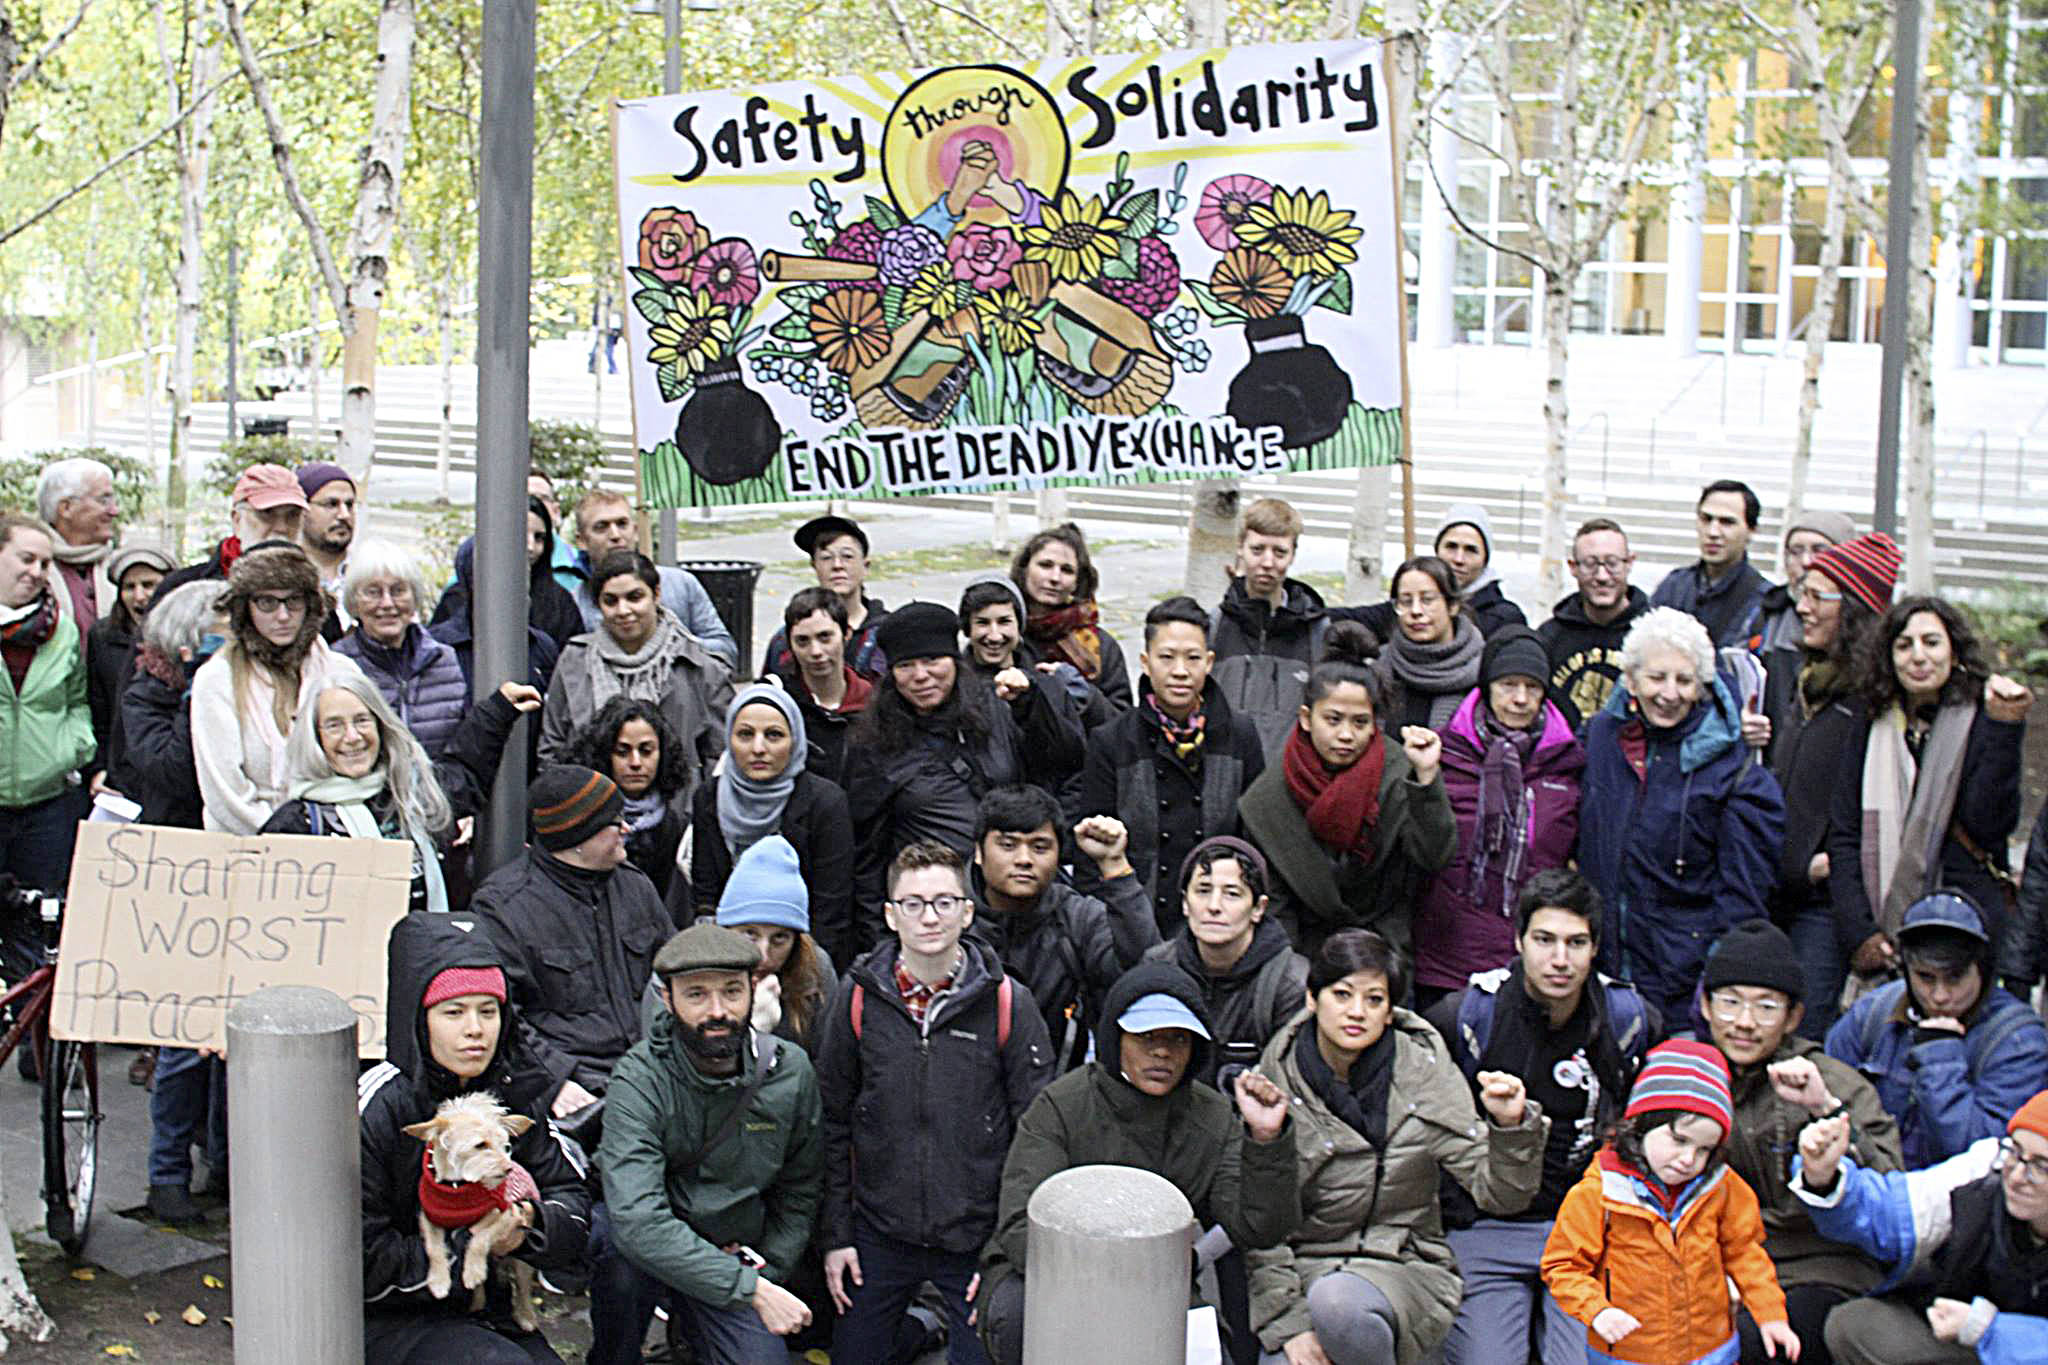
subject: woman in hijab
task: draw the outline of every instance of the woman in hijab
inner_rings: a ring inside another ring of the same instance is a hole
[[[809,895],[809,931],[836,961],[848,961],[853,944],[852,864],[853,834],[846,794],[837,784],[807,771],[808,746],[798,703],[776,683],[754,683],[738,692],[725,714],[726,752],[721,772],[698,788],[693,805],[692,901],[703,912],[719,906],[737,858],[764,838],[778,834],[794,848]]]
[[[1561,711],[1544,695],[1549,659],[1538,635],[1526,626],[1505,625],[1486,639],[1479,687],[1467,696],[1443,733],[1443,785],[1458,826],[1458,853],[1433,878],[1414,919],[1417,1001],[1425,1010],[1444,994],[1463,988],[1473,973],[1495,969],[1514,958],[1516,911],[1521,888],[1539,871],[1566,865],[1575,850],[1584,752]]]
[[[285,773],[290,797],[267,821],[260,832],[404,840],[414,845],[410,910],[443,913],[451,908],[445,867],[457,820],[474,816],[487,797],[511,729],[519,714],[538,709],[538,693],[522,684],[506,683],[497,694],[468,710],[441,759],[431,761],[370,680],[360,675],[333,680],[305,702],[286,747]]]
[[[582,617],[573,597],[556,580],[552,571],[555,538],[554,521],[545,504],[536,496],[528,496],[527,553],[529,568],[529,625],[549,637],[559,651],[585,630]],[[458,547],[455,560],[456,580],[443,594],[432,618],[435,627],[458,617],[468,621],[472,614],[474,537],[469,537]],[[437,631],[436,637],[454,646],[458,642]]]
[[[1407,560],[1393,574],[1392,593],[1397,625],[1373,666],[1383,700],[1380,724],[1392,734],[1412,725],[1442,731],[1465,697],[1477,685],[1484,639],[1462,606],[1462,599],[1452,568],[1434,554]]]
[[[1069,663],[1120,711],[1132,705],[1131,683],[1123,655],[1114,637],[1100,626],[1096,595],[1099,580],[1089,555],[1086,538],[1072,522],[1039,532],[1027,541],[1011,565],[1011,580],[1023,595],[1027,614],[1023,633],[1040,661]]]
[[[691,819],[683,779],[684,762],[679,739],[659,707],[650,702],[621,695],[610,699],[578,734],[570,760],[611,777],[625,799],[627,860],[652,881],[680,926],[687,927],[690,898],[686,881],[678,876],[678,854]]]

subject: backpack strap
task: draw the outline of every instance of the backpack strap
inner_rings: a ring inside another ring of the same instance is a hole
[[[997,1021],[997,1038],[999,1051],[1007,1047],[1011,1032],[1013,993],[1013,983],[1009,974],[1004,974],[999,983],[996,995]]]
[[[1891,1010],[1871,1008],[1866,1013],[1859,1030],[1860,1060],[1866,1064],[1875,1053],[1886,1025],[1890,1019]],[[1870,992],[1863,999],[1869,999],[1880,992]]]
[[[319,803],[308,799],[305,804],[308,815],[309,833],[314,836],[321,836],[324,832],[324,822]]]
[[[849,1011],[850,1023],[853,1034],[857,1041],[862,1038],[862,1023],[864,1003],[864,987],[859,981],[855,981],[851,993]]]
[[[2030,1020],[2040,1018],[2030,1009],[2025,1007],[2005,1011],[1983,1030],[1972,1030],[1970,1035],[1965,1035],[1966,1051],[1973,1068],[1984,1060],[1997,1055],[2000,1049],[2014,1034]]]

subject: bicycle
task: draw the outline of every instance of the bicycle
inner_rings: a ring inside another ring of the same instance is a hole
[[[45,1225],[48,1236],[70,1256],[80,1255],[86,1239],[96,1186],[98,1130],[102,1119],[96,1044],[51,1038],[49,1028],[63,906],[62,898],[15,885],[0,875],[0,917],[13,922],[32,915],[40,928],[41,944],[33,950],[11,933],[0,947],[0,967],[10,979],[20,973],[19,981],[0,995],[0,1016],[11,1021],[0,1039],[0,1068],[27,1038],[40,1087]]]

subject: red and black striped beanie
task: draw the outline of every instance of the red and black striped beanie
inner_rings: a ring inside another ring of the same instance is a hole
[[[1818,570],[1877,614],[1882,615],[1889,607],[1902,561],[1902,553],[1891,537],[1881,532],[1872,532],[1823,548],[1809,562],[1809,571]]]

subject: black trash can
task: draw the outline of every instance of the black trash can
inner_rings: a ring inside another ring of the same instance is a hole
[[[264,416],[246,419],[242,423],[244,438],[271,437],[287,437],[289,433],[289,417]]]
[[[743,679],[752,677],[753,644],[752,635],[755,588],[764,566],[761,562],[736,560],[680,560],[678,566],[694,575],[707,592],[718,614],[737,644],[739,663],[735,676]]]

